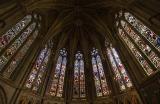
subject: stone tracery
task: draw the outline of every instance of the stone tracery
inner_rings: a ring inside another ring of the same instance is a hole
[[[11,12],[6,12],[1,16],[10,15],[5,19],[6,26],[0,31],[4,34],[0,34],[0,79],[5,81],[0,81],[0,85],[7,86],[5,90],[10,88],[13,97],[9,97],[8,102],[12,104],[16,103],[23,104],[37,103],[40,104],[62,104],[66,103],[73,104],[80,104],[81,100],[85,104],[103,104],[111,103],[138,104],[149,102],[145,97],[145,91],[150,88],[151,85],[147,85],[147,80],[157,75],[160,67],[159,50],[159,42],[158,44],[159,35],[152,31],[151,27],[139,19],[135,18],[138,14],[138,11],[132,9],[132,7],[138,8],[138,1],[130,0],[132,1],[111,0],[100,1],[96,0],[58,0],[41,0],[37,1],[31,0],[23,0],[19,3],[13,0],[17,7],[12,8]],[[16,11],[17,18],[24,17],[18,22],[13,20],[13,16],[11,16],[13,10]],[[10,26],[7,24],[12,21],[17,24]],[[12,5],[9,2],[4,5]],[[135,12],[135,16],[129,12]],[[108,41],[108,45],[104,44]],[[93,46],[96,48],[92,50]],[[155,93],[157,90],[155,86]],[[145,18],[140,19],[144,20]]]

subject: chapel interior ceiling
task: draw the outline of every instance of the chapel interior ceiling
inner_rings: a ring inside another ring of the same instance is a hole
[[[27,12],[33,12],[33,11],[37,12],[41,14],[45,24],[43,24],[43,28],[47,34],[45,36],[44,41],[49,41],[47,40],[53,39],[57,47],[57,55],[58,57],[58,52],[60,48],[66,47],[70,55],[71,59],[78,50],[82,51],[85,54],[86,60],[88,55],[86,51],[92,47],[97,47],[100,51],[101,56],[102,54],[101,50],[104,45],[104,43],[105,37],[110,38],[110,31],[114,26],[114,21],[115,13],[122,7],[126,7],[130,5],[135,0],[29,0],[22,0],[21,5],[25,7]]]
[[[16,1],[17,5],[25,11],[24,14],[28,14],[33,13],[40,14],[42,17],[41,22],[40,37],[39,41],[35,41],[43,46],[51,40],[53,43],[53,56],[53,63],[56,63],[59,55],[59,50],[66,47],[67,53],[67,60],[69,67],[67,66],[68,69],[73,70],[73,66],[75,61],[75,54],[80,50],[84,57],[85,66],[85,70],[90,70],[92,66],[91,59],[91,55],[90,53],[93,47],[97,48],[101,57],[102,62],[106,61],[105,57],[106,53],[102,51],[104,51],[105,43],[106,39],[113,44],[118,40],[112,38],[117,35],[114,30],[115,26],[115,14],[119,12],[122,9],[127,9],[131,8],[136,4],[138,0],[11,0]],[[134,80],[140,79],[141,77],[138,70],[135,74],[136,76]],[[97,104],[102,102],[106,100],[106,98],[101,97],[97,100]],[[115,87],[115,97],[118,92],[118,87]],[[132,62],[126,67],[134,66]],[[108,75],[108,79],[112,77],[109,73]],[[70,71],[68,71],[67,75],[70,76]],[[111,103],[110,99],[105,102]],[[1,0],[0,3],[5,2],[5,0]],[[136,70],[140,69],[136,65]],[[143,79],[137,82],[139,84]],[[69,96],[64,98],[68,100]],[[55,96],[55,99],[51,99],[51,101],[56,99],[58,101]],[[121,47],[125,48],[122,44]],[[126,62],[124,58],[123,62]],[[130,71],[132,73],[132,67]],[[115,77],[114,80],[118,80]],[[94,95],[94,92],[90,93]],[[128,52],[123,52],[126,53],[128,54]],[[127,62],[126,66],[129,63]],[[110,69],[111,67],[110,66],[108,65]],[[50,76],[46,77],[49,78]],[[130,55],[125,55],[128,56]],[[88,78],[87,74],[86,75]],[[64,92],[65,93],[68,91]]]

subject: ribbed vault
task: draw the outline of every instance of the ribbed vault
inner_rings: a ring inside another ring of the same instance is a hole
[[[21,104],[19,103],[28,104],[32,103],[41,104],[118,104],[122,103],[127,104],[140,104],[144,102],[152,101],[152,92],[157,92],[158,87],[150,91],[151,88],[158,86],[157,81],[159,81],[158,64],[159,53],[158,44],[155,44],[156,37],[151,30],[156,30],[155,33],[160,30],[157,30],[159,23],[157,19],[159,16],[157,0],[146,0],[144,3],[143,0],[9,0],[0,0],[0,11],[1,15],[0,20],[1,29],[0,46],[0,66],[0,84],[3,88],[0,87],[0,103]],[[19,33],[14,33],[14,37],[12,37],[13,33],[9,31],[18,32]],[[155,7],[151,7],[150,4],[155,4]],[[30,26],[35,23],[35,27],[30,27]],[[154,80],[156,84],[152,84],[153,79]],[[155,54],[154,58],[150,54]],[[27,18],[25,21],[21,18]],[[27,37],[23,37],[25,33]],[[32,30],[29,32],[28,28]],[[155,42],[151,43],[153,39]],[[20,25],[14,25],[18,23]]]
[[[88,58],[89,49],[91,49],[91,47],[95,47],[101,50],[101,49],[104,44],[104,39],[107,38],[111,38],[110,34],[111,30],[109,29],[113,28],[114,20],[114,16],[118,9],[123,6],[124,7],[128,5],[131,1],[111,0],[107,0],[103,1],[99,0],[42,0],[38,1],[29,1],[31,2],[26,1],[21,4],[25,6],[27,11],[30,12],[34,11],[38,12],[43,15],[45,25],[46,25],[44,30],[48,30],[46,36],[45,34],[44,43],[45,43],[51,39],[58,41],[55,43],[57,47],[57,53],[56,57],[58,57],[58,52],[61,48],[65,47],[68,49],[70,56],[70,61],[73,61],[74,55],[76,51],[80,50],[85,53],[84,54],[87,60]]]

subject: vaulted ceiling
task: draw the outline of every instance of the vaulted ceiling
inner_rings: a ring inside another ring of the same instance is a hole
[[[91,47],[97,47],[100,51],[103,45],[104,45],[104,41],[105,37],[110,39],[111,31],[109,31],[113,28],[114,24],[114,17],[115,13],[119,11],[121,7],[125,8],[135,1],[131,0],[25,0],[27,1],[22,0],[21,4],[25,7],[28,12],[30,12],[35,11],[41,13],[43,18],[43,23],[42,27],[45,34],[44,41],[45,42],[51,39],[53,39],[57,47],[57,51],[62,48],[66,47],[70,55],[71,59],[74,57],[75,52],[79,50],[83,52],[87,60],[88,58],[88,54]]]

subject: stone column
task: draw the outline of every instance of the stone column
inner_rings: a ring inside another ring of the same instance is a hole
[[[73,59],[74,61],[74,57],[71,57],[68,51],[68,53],[67,57],[68,55],[67,59],[66,74],[65,79],[66,83],[64,84],[66,85],[64,90],[65,92],[65,100],[66,104],[70,104],[72,101],[73,90],[73,86],[74,74],[73,76],[74,72],[74,66],[73,68],[74,64],[73,61],[74,63]]]

